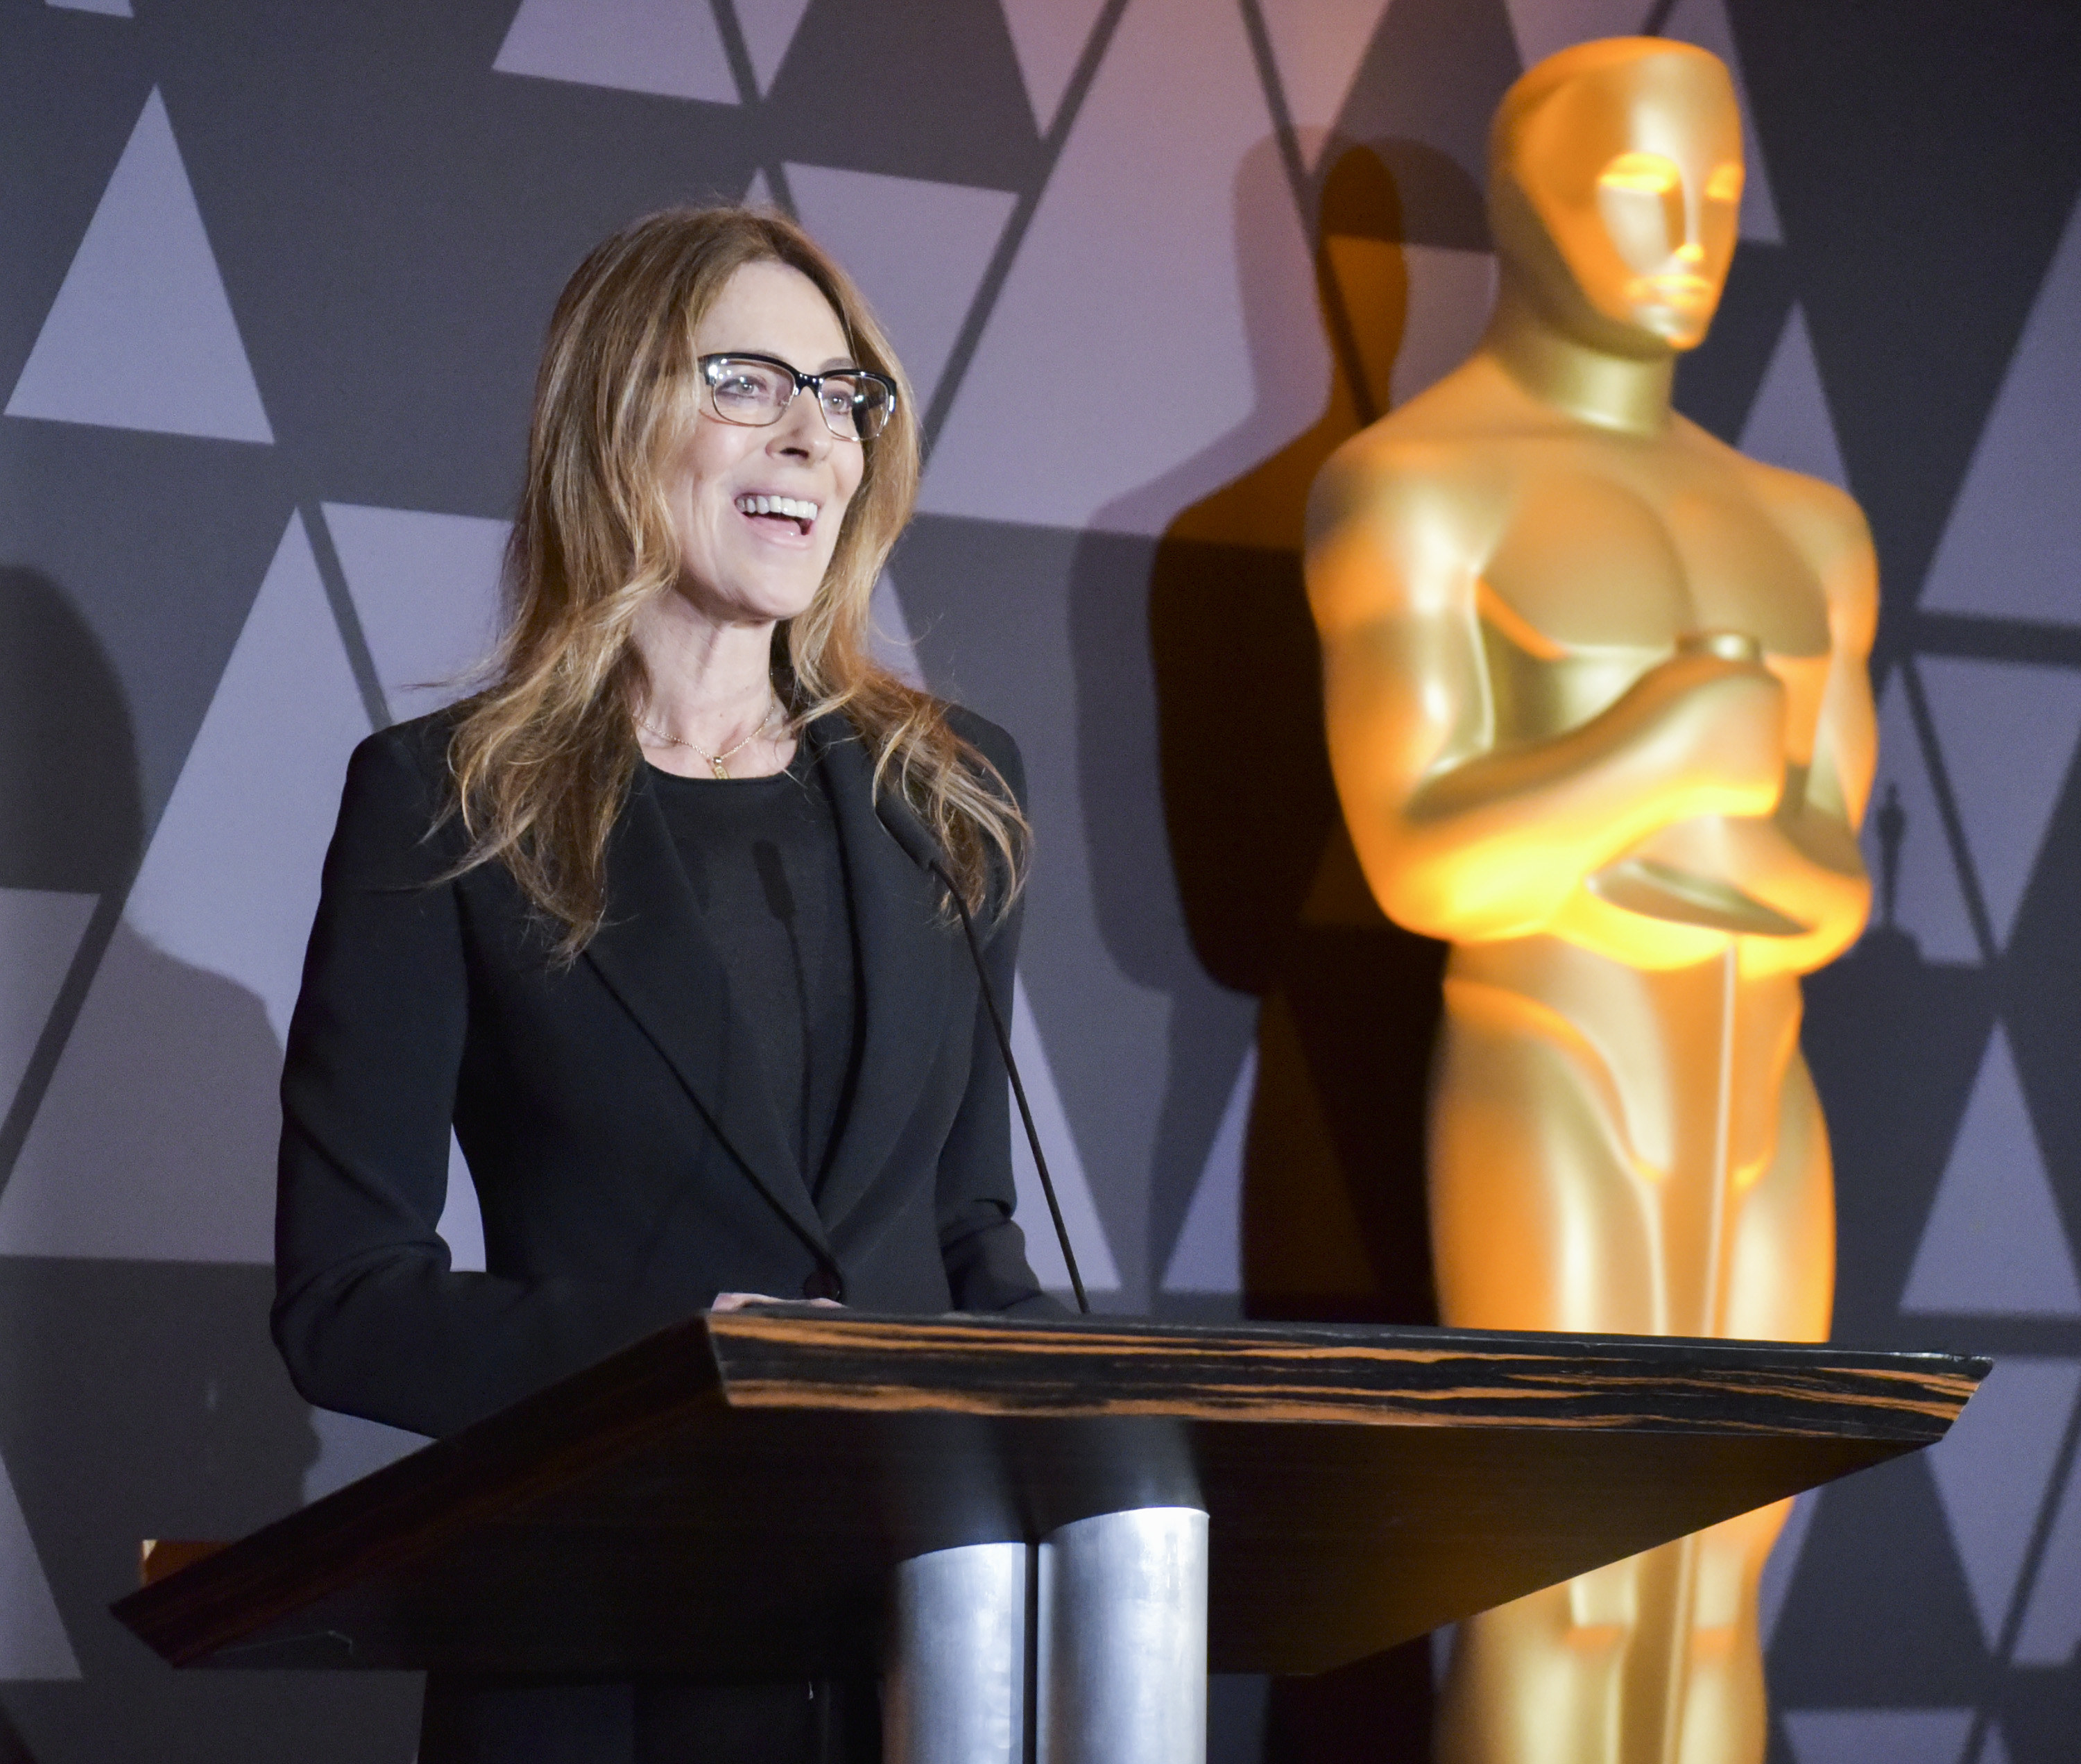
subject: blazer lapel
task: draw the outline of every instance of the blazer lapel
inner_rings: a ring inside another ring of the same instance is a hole
[[[609,855],[607,920],[584,956],[675,1072],[719,1136],[756,1185],[811,1245],[829,1254],[828,1239],[778,1115],[772,1090],[736,1010],[726,973],[706,929],[648,777],[639,775],[613,834]]]
[[[889,792],[877,810],[872,796],[872,758],[843,716],[832,714],[809,726],[829,779],[854,917],[864,998],[863,1040],[851,1100],[818,1193],[818,1210],[833,1228],[856,1207],[882,1171],[915,1105],[944,1040],[951,942],[938,914],[940,885],[904,850],[881,820],[890,815],[914,818],[900,797]]]

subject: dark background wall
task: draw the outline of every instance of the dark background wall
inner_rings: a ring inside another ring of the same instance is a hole
[[[1773,1564],[1768,1602],[1778,1759],[2053,1764],[2081,1752],[2081,22],[2055,0],[722,0],[298,1],[3,0],[0,15],[0,1760],[397,1760],[412,1754],[410,1681],[170,1674],[107,1618],[143,1537],[235,1535],[411,1443],[298,1403],[266,1342],[274,1073],[345,754],[372,725],[424,708],[483,645],[539,334],[557,288],[590,242],[648,208],[745,192],[792,208],[856,271],[917,374],[933,448],[920,511],[880,599],[892,657],[1013,728],[1028,751],[1040,843],[1017,1031],[1086,1264],[1112,1308],[1167,1315],[1427,1318],[1419,1112],[1438,952],[1383,924],[1359,884],[1329,791],[1295,545],[1308,477],[1337,441],[1455,363],[1479,333],[1493,273],[1478,195],[1486,118],[1522,65],[1574,39],[1647,27],[1704,43],[1736,65],[1751,124],[1751,179],[1726,307],[1678,382],[1686,411],[1749,452],[1845,483],[1869,512],[1883,564],[1881,783],[1867,851],[1884,884],[1874,930],[1810,988],[1806,1044],[1834,1124],[1841,1199],[1841,1339],[1993,1350],[2003,1363],[1944,1447],[1809,1499]],[[1220,1758],[1417,1756],[1432,1661],[1421,1648],[1311,1684],[1217,1683]],[[467,1262],[476,1227],[461,1179],[445,1228]]]

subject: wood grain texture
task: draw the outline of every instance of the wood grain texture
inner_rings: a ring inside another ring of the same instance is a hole
[[[1068,1520],[1137,1505],[1196,1504],[1212,1514],[1211,1650],[1216,1670],[1323,1670],[1511,1597],[1940,1438],[1987,1367],[1984,1360],[1789,1346],[1318,1325],[1205,1329],[1106,1320],[902,1319],[779,1306],[692,1320],[151,1584],[115,1607],[131,1628],[175,1664],[439,1667],[476,1671],[792,1678],[871,1660],[886,1574],[903,1557],[965,1543],[1036,1539]]]
[[[987,1414],[1158,1414],[1202,1419],[1322,1421],[1350,1424],[1679,1428],[1703,1425],[1836,1436],[1869,1427],[1877,1436],[1937,1438],[1973,1391],[1976,1379],[1945,1356],[1862,1354],[1729,1342],[1272,1325],[1215,1329],[1090,1321],[1040,1326],[994,1319],[843,1319],[790,1312],[741,1312],[713,1318],[709,1329],[729,1405],[894,1411],[916,1408]]]

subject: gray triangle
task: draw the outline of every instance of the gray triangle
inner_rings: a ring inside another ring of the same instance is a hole
[[[1039,130],[1045,133],[1052,124],[1090,34],[1104,6],[1104,0],[1001,0],[1019,67]]]
[[[0,1119],[7,1115],[99,900],[94,894],[0,888],[0,970],[6,977],[0,990]]]
[[[1505,0],[1521,61],[1527,68],[1578,42],[1638,33],[1654,10],[1654,0]]]
[[[46,0],[46,5],[60,9],[88,12],[116,17],[129,18],[134,16],[128,0]]]
[[[1388,405],[1398,408],[1466,360],[1479,342],[1493,307],[1497,279],[1497,262],[1492,253],[1411,242],[1399,247],[1406,277],[1406,306],[1401,343],[1394,359],[1389,388]]]
[[[1974,964],[1982,955],[1969,914],[1901,674],[1896,670],[1881,693],[1878,710],[1878,766],[1860,837],[1864,860],[1875,890],[1872,926],[1891,926],[1913,936],[1925,963]],[[1889,863],[1893,863],[1893,894],[1889,904],[1886,887]]]
[[[301,518],[292,515],[233,649],[0,1202],[0,1254],[221,1262],[271,1261],[280,1060],[348,755],[368,728]]]
[[[857,282],[890,338],[913,382],[919,408],[929,409],[933,393],[1016,198],[1009,191],[930,182],[835,168],[789,163],[785,172],[798,218]]]
[[[2012,1657],[2018,1665],[2065,1667],[2072,1665],[2081,1646],[2081,1453],[2070,1461],[2069,1472],[2046,1544],[2037,1565],[2035,1582]]]
[[[1976,1712],[1970,1708],[1857,1708],[1832,1710],[1789,1710],[1782,1716],[1796,1764],[1962,1764]]]
[[[238,982],[263,1003],[276,1036],[284,1037],[301,982],[303,956],[349,754],[369,730],[300,514],[292,516],[228,662],[125,906],[124,921],[162,952]]]
[[[740,199],[742,206],[757,209],[772,210],[779,208],[763,169],[755,170],[750,182]]]
[[[1930,1449],[1928,1461],[1986,1645],[1994,1650],[2004,1628],[2033,1536],[2049,1491],[2047,1486],[2081,1383],[2081,1361],[2003,1356],[1944,1438]]]
[[[1932,610],[2081,624],[2081,426],[2074,420],[2081,404],[2081,203],[2076,203],[1984,426],[1929,573],[1920,604]]]
[[[1996,1023],[1931,1207],[1900,1306],[1907,1312],[1953,1315],[2081,1317],[2081,1283],[2002,1024]]]
[[[914,687],[926,689],[926,682],[916,652],[915,640],[906,620],[893,578],[885,571],[877,581],[869,609],[869,641],[874,661]]]
[[[1796,302],[1791,308],[1743,427],[1739,443],[1743,452],[1765,462],[1848,489],[1846,474],[1802,308]]]
[[[630,91],[721,103],[736,103],[739,94],[713,16],[705,0],[523,0],[493,64],[494,71]]]
[[[1087,1291],[1118,1291],[1121,1279],[1037,1027],[1023,979],[1015,983],[1011,1040],[1073,1249]],[[1045,1287],[1057,1292],[1070,1290],[1069,1276],[1015,1099],[1011,1107],[1011,1136],[1019,1219],[1024,1233],[1030,1264]]]
[[[1165,1292],[1230,1294],[1242,1292],[1242,1212],[1244,1153],[1259,1062],[1255,1044],[1246,1052],[1210,1144],[1200,1180],[1163,1273],[1162,1287]]]
[[[798,31],[809,0],[734,0],[735,13],[760,94],[769,92]]]
[[[302,1499],[308,1505],[395,1461],[428,1443],[423,1436],[355,1416],[319,1409],[309,1410],[309,1424],[317,1442],[317,1455],[305,1467],[302,1479]]]
[[[78,1680],[82,1674],[6,1465],[0,1461],[0,1682]]]
[[[1660,35],[1700,47],[1718,57],[1727,67],[1734,82],[1741,116],[1746,174],[1739,219],[1741,237],[1764,243],[1782,243],[1782,235],[1747,92],[1739,53],[1723,0],[1680,0]]]
[[[2081,672],[2053,666],[1923,657],[1917,663],[1973,863],[1998,944],[2006,946],[2081,736]]]
[[[1352,0],[1352,3],[1326,6],[1319,0],[1258,0],[1288,116],[1295,128],[1304,161],[1312,168],[1327,143],[1391,0]]]
[[[1978,1756],[1978,1764],[2010,1764],[2010,1754],[2003,1731],[1999,1723],[1991,1724]]]
[[[499,619],[499,579],[509,523],[478,517],[326,503],[323,514],[393,719],[401,720],[426,713],[464,695],[473,671],[486,661],[497,640]]]
[[[486,1265],[482,1221],[477,1194],[462,1149],[451,1132],[445,1204],[435,1229],[449,1249],[452,1270],[460,1272],[483,1272]]]
[[[263,443],[274,439],[160,93],[154,88],[124,150],[6,405],[6,415]]]
[[[920,510],[1037,525],[1160,535],[1183,510],[1269,457],[1319,422],[1333,382],[1310,243],[1269,144],[1273,128],[1242,13],[1193,0],[1140,0],[1125,8],[965,372],[920,488]],[[1086,383],[1165,387],[1129,423],[1092,423],[1070,401],[1026,399],[1007,422],[1006,388],[1026,384],[1036,362],[1075,362]],[[1139,200],[1136,191],[1164,191],[1163,202]]]
[[[1768,1651],[1796,1576],[1799,1563],[1824,1490],[1813,1489],[1797,1497],[1763,1570],[1759,1587],[1759,1628],[1763,1647]]]

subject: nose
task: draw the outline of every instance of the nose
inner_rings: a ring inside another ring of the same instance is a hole
[[[798,393],[791,401],[775,429],[770,447],[781,452],[818,460],[828,452],[834,439],[813,394],[805,391]]]

